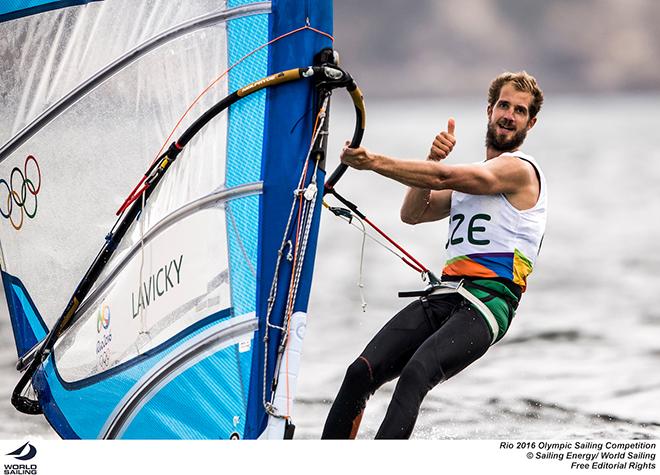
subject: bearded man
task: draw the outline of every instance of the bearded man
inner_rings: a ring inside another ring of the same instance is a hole
[[[520,150],[528,131],[534,127],[544,96],[534,77],[524,72],[505,73],[492,80],[488,94],[485,161],[467,165],[451,165],[443,162],[455,146],[455,121],[449,118],[447,130],[436,136],[426,160],[402,160],[374,153],[364,148],[344,148],[341,157],[342,162],[358,170],[370,170],[409,187],[401,209],[401,220],[412,225],[449,218],[449,232],[445,247],[447,260],[441,276],[442,283],[395,315],[376,335],[356,360],[350,365],[328,416],[322,438],[355,438],[368,397],[383,384],[398,377],[397,385],[376,438],[409,438],[412,433],[422,401],[430,389],[461,371],[486,353],[488,349],[505,335],[511,323],[540,249],[546,225],[547,190],[544,176],[535,159]]]

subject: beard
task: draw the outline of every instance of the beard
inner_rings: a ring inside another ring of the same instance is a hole
[[[515,133],[509,140],[502,139],[497,133],[495,128],[497,124],[489,122],[487,129],[486,140],[486,146],[500,152],[507,152],[512,151],[521,146],[525,139],[527,134],[527,128]]]

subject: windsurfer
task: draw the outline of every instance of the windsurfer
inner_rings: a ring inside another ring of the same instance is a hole
[[[449,165],[442,162],[453,150],[455,143],[455,120],[450,118],[447,129],[436,136],[426,161],[401,160],[374,153],[362,147],[343,149],[342,162],[356,169],[374,171],[409,187],[401,209],[401,219],[409,225],[449,218],[449,236],[445,246],[448,259],[441,280],[459,282],[469,292],[468,299],[464,293],[435,291],[408,305],[384,326],[349,367],[324,427],[323,438],[354,438],[368,397],[387,381],[399,378],[385,417],[375,438],[408,438],[412,433],[422,401],[431,388],[456,374],[481,357],[508,329],[541,245],[546,223],[546,188],[543,173],[533,158],[519,150],[528,132],[536,123],[544,96],[534,77],[525,72],[502,74],[493,80],[489,89],[487,110],[486,161],[467,165]]]

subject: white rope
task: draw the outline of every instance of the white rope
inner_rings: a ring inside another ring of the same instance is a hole
[[[405,261],[405,256],[397,251],[396,248],[386,244],[376,237],[370,233],[366,231],[366,227],[362,221],[357,215],[351,214],[351,218],[343,216],[337,216],[338,218],[343,220],[357,229],[372,241],[379,245],[400,259]],[[353,221],[354,219],[360,222],[361,226],[362,227],[358,227]]]
[[[403,261],[406,262],[405,256],[397,251],[393,246],[387,244],[368,232],[363,220],[360,217],[346,209],[346,211],[350,212],[350,217],[333,213],[335,216],[351,225],[362,233],[362,240],[360,254],[358,277],[358,281],[357,285],[359,289],[362,311],[366,312],[367,303],[365,297],[364,291],[363,272],[364,261],[365,243],[367,237],[371,240]],[[324,202],[325,207],[332,212],[329,205]],[[360,226],[356,225],[354,221],[358,222]],[[425,280],[424,276],[421,277]]]
[[[270,402],[267,397],[267,378],[269,330],[273,328],[281,330],[282,335],[278,349],[276,368],[280,364],[282,353],[287,341],[289,323],[288,318],[282,327],[271,323],[271,318],[278,292],[280,266],[285,251],[288,246],[287,260],[293,260],[292,250],[296,255],[295,259],[296,265],[292,271],[293,279],[286,307],[285,317],[290,315],[296,300],[298,288],[308,242],[318,190],[316,184],[316,177],[319,165],[316,161],[309,185],[303,187],[307,176],[307,168],[313,149],[325,122],[329,97],[326,97],[319,112],[317,128],[314,132],[297,187],[294,192],[291,208],[277,257],[274,274],[269,294],[266,318],[266,328],[264,338],[263,397],[263,405],[267,413],[273,417],[284,418],[288,416],[278,414],[272,400],[275,394],[275,389],[278,383],[279,375],[276,373],[274,378]],[[290,239],[288,239],[297,202],[301,194],[303,195],[302,209],[300,210],[302,235],[297,249],[295,249]]]
[[[360,254],[359,269],[359,276],[357,284],[359,290],[361,301],[361,306],[363,313],[367,311],[366,310],[367,304],[364,291],[363,271],[364,259],[364,255],[366,240],[367,235],[366,228],[363,222],[360,218],[356,216],[356,218],[361,225],[362,229],[362,238]]]
[[[372,236],[367,233],[365,224],[364,224],[363,220],[356,215],[352,214],[350,219],[344,216],[337,216],[350,224],[362,233],[362,239],[360,253],[358,277],[357,286],[359,290],[361,301],[361,307],[363,312],[366,312],[367,303],[364,292],[363,271],[365,246],[367,237],[368,237],[382,246],[389,250],[385,245]],[[361,226],[359,228],[353,221],[354,218]]]
[[[303,210],[301,214],[303,218],[302,225],[303,232],[301,241],[299,246],[298,257],[296,263],[296,267],[294,276],[293,289],[289,303],[287,307],[287,311],[285,315],[291,315],[293,312],[293,308],[296,299],[305,256],[313,219],[313,214],[316,204],[316,199],[318,195],[318,190],[316,184],[316,174],[318,170],[318,161],[313,171],[311,181],[304,195]],[[311,190],[312,192],[308,196],[306,192]],[[288,331],[288,320],[285,327]]]

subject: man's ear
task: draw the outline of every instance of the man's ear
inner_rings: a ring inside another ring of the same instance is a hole
[[[530,119],[528,123],[527,129],[528,131],[533,128],[537,120],[537,117],[533,117],[535,118]]]
[[[487,108],[487,115],[489,118],[492,113],[493,108],[492,105],[488,105]]]

